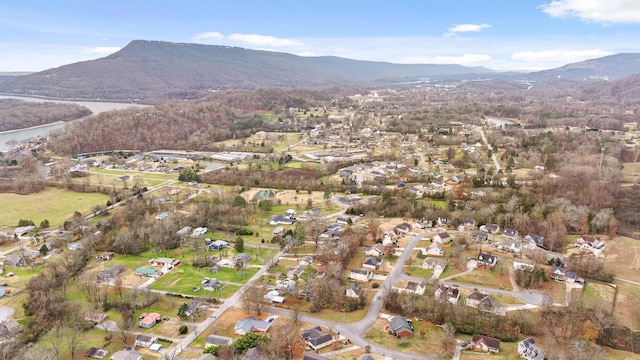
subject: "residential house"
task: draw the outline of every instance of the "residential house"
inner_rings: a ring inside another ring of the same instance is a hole
[[[36,228],[37,227],[29,225],[31,226],[16,227],[14,231],[15,235],[20,236],[18,237],[23,236],[32,231],[36,229]]]
[[[476,229],[477,225],[477,223],[475,219],[467,218],[460,220],[460,227],[461,225],[464,230],[472,230]]]
[[[495,338],[477,334],[473,334],[472,341],[474,351],[494,353],[499,353],[500,349],[500,340]]]
[[[270,318],[270,321],[259,320],[252,316],[250,316],[242,320],[238,320],[234,328],[235,334],[242,335],[249,332],[267,332],[273,322],[274,318]]]
[[[449,243],[452,239],[450,234],[448,232],[444,231],[442,232],[440,232],[433,236],[433,241],[438,243],[443,244]]]
[[[568,270],[566,268],[558,266],[552,266],[552,270],[551,277],[552,279],[557,281],[564,282],[567,280],[567,274]]]
[[[145,347],[149,347],[153,345],[157,341],[157,337],[155,336],[143,334],[138,334],[135,339],[135,345],[138,346]]]
[[[246,253],[239,253],[241,254],[237,254],[235,258],[235,266],[243,266],[248,265],[251,260],[251,255],[250,255]]]
[[[353,269],[351,269],[351,271],[349,275],[349,278],[356,281],[367,282],[373,277],[373,272],[367,269],[357,268]]]
[[[294,291],[295,291],[296,286],[296,282],[292,280],[288,279],[283,279],[285,280],[276,280],[275,287],[276,290],[293,292]]]
[[[485,253],[480,253],[476,259],[477,267],[481,269],[493,269],[497,263],[498,258],[494,255]]]
[[[434,296],[438,299],[447,301],[453,305],[457,305],[460,297],[460,292],[458,288],[451,286],[447,286],[441,283],[435,291]]]
[[[348,225],[352,224],[352,221],[350,217],[348,216],[340,216],[336,219],[336,223],[343,225]]]
[[[426,286],[426,282],[420,282],[420,283],[412,281],[408,281],[404,289],[400,290],[402,292],[411,293],[419,295],[423,295],[425,291]]]
[[[535,246],[545,249],[544,242],[544,237],[540,235],[532,233],[528,233],[525,237],[525,240],[529,241],[531,243],[535,244]]]
[[[415,226],[421,229],[431,228],[433,225],[432,221],[425,218],[422,218],[417,222]]]
[[[94,358],[101,359],[105,358],[109,353],[109,351],[108,350],[92,347],[90,348],[89,348],[85,354],[86,357],[90,357]]]
[[[13,267],[17,267],[26,266],[27,264],[27,258],[24,256],[20,254],[13,254],[13,253],[6,256],[3,262],[3,266]]]
[[[111,356],[111,360],[143,360],[143,355],[134,349],[123,349],[116,352]]]
[[[530,272],[534,270],[534,263],[532,260],[523,258],[514,258],[513,267],[516,270],[530,271]]]
[[[98,259],[103,261],[107,261],[111,260],[114,256],[115,254],[112,252],[103,252],[98,255],[97,256]]]
[[[155,277],[159,275],[159,273],[156,269],[150,268],[140,267],[135,270],[135,274],[146,277]]]
[[[233,339],[231,338],[218,335],[208,335],[205,341],[205,348],[207,347],[216,346],[220,346],[231,345],[233,341]]]
[[[309,255],[305,256],[299,260],[299,265],[303,266],[307,266],[311,264],[312,263],[314,259],[313,256]]]
[[[287,278],[291,280],[295,280],[299,278],[300,278],[306,267],[307,266],[299,265],[289,270],[287,274]]]
[[[192,230],[190,237],[195,238],[197,238],[203,235],[208,232],[208,228],[204,227],[198,227]]]
[[[575,246],[582,249],[588,250],[592,252],[596,255],[601,254],[605,249],[605,244],[598,237],[594,237],[585,235],[581,235],[576,241]]]
[[[277,290],[271,290],[266,295],[265,293],[264,298],[267,302],[272,303],[276,303],[280,304],[284,303],[285,299],[282,295],[281,297],[279,293]]]
[[[505,239],[500,247],[501,250],[509,253],[516,254],[521,252],[522,250],[522,243],[520,239],[512,239],[508,238],[510,239]]]
[[[171,258],[154,258],[148,261],[153,266],[158,266],[169,269],[169,270],[172,269],[177,266],[181,264],[180,260],[175,259]]]
[[[471,237],[472,237],[472,241],[477,242],[487,242],[488,240],[488,233],[484,231],[480,230],[475,230],[477,231],[473,231]]]
[[[345,296],[351,298],[359,299],[364,293],[364,291],[357,283],[353,282],[352,282],[347,285],[345,292]]]
[[[437,221],[437,225],[441,227],[447,227],[451,225],[451,220],[448,218],[444,218],[438,217]]]
[[[370,256],[374,256],[378,257],[383,256],[386,252],[385,246],[381,244],[375,244],[375,245],[369,248],[364,251],[364,254]]]
[[[439,256],[444,256],[445,253],[443,249],[441,244],[437,242],[433,242],[429,247],[426,252],[426,255]]]
[[[0,323],[0,338],[5,338],[14,336],[22,332],[22,329],[19,323],[15,321],[11,320],[5,320],[1,322]]]
[[[495,298],[491,295],[483,294],[475,291],[468,295],[465,301],[465,305],[470,307],[479,309],[485,311],[491,312],[495,311],[497,303]]]
[[[185,315],[187,316],[191,316],[196,314],[202,304],[200,301],[193,299],[188,302],[187,304],[187,308],[185,310]]]
[[[513,239],[517,238],[518,234],[518,231],[514,229],[508,228],[504,228],[501,235],[507,238]]]
[[[368,256],[362,263],[362,267],[366,269],[373,270],[377,270],[383,264],[383,260],[379,258],[371,256]]]
[[[394,316],[389,319],[390,330],[391,334],[397,337],[411,337],[413,333],[413,327],[408,320],[401,316]]]
[[[282,215],[275,215],[269,220],[269,224],[272,225],[290,225],[295,224],[296,220],[292,218],[288,218]]]
[[[273,235],[278,236],[279,236],[283,235],[285,231],[284,227],[280,226],[277,226],[272,232]]]
[[[320,326],[317,326],[312,328],[301,331],[301,337],[305,342],[311,349],[316,350],[323,348],[332,344],[335,341],[330,333],[326,333],[322,330]]]
[[[402,223],[396,226],[393,230],[396,235],[401,236],[408,234],[411,229],[411,225],[410,224],[405,222],[406,223]]]
[[[431,257],[426,257],[423,262],[422,267],[429,270],[436,272],[440,272],[444,271],[444,270],[448,264],[449,263],[445,260]]]
[[[148,313],[150,314],[143,313],[141,316],[142,318],[139,323],[139,327],[148,328],[149,328],[153,327],[156,323],[160,321],[162,316],[158,313]]]
[[[108,318],[108,314],[100,312],[86,311],[84,314],[84,320],[91,324],[93,326],[100,324]]]
[[[527,360],[542,360],[546,359],[545,355],[543,350],[537,347],[533,338],[529,337],[518,343],[518,353],[522,359]]]
[[[261,349],[257,347],[253,347],[253,348],[248,349],[244,355],[241,359],[244,360],[263,360],[263,355]]]
[[[301,360],[332,360],[324,356],[320,355],[316,353],[305,353],[303,359]]]
[[[118,278],[121,273],[125,270],[124,266],[120,265],[116,265],[108,269],[104,270],[97,275],[97,278],[98,282],[106,282],[114,280]]]
[[[498,233],[500,230],[500,226],[497,224],[487,224],[480,226],[479,230],[482,231],[489,233],[494,234]]]
[[[205,290],[211,291],[215,291],[219,290],[221,285],[218,279],[205,277],[201,281],[201,287]]]
[[[218,239],[208,244],[209,249],[211,250],[218,251],[223,249],[224,248],[229,246],[229,244],[228,242],[223,240]]]

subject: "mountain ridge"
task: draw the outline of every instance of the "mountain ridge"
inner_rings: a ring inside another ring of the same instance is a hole
[[[537,81],[554,78],[588,81],[612,80],[640,73],[640,53],[623,53],[566,65],[558,68],[529,73],[501,73],[482,67],[467,67],[455,64],[402,64],[350,59],[332,56],[304,57],[287,53],[247,49],[238,47],[146,40],[134,40],[117,52],[102,58],[74,63],[26,75],[0,76],[0,93],[57,98],[153,102],[178,99],[193,99],[202,97],[213,91],[224,90],[249,90],[268,87],[294,88],[299,87],[321,87],[351,84],[364,85],[378,85],[429,78],[434,81],[452,81],[482,79],[489,79],[506,81],[518,79]]]

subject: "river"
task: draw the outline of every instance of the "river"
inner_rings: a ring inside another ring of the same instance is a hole
[[[511,120],[501,118],[488,117],[485,121],[488,125],[495,126],[499,127],[507,125],[511,125],[515,124],[515,122]]]
[[[12,140],[20,141],[47,135],[51,131],[57,129],[62,129],[67,123],[84,119],[84,118],[77,119],[65,122],[58,122],[50,124],[29,128],[0,132],[0,151],[6,151],[9,147],[6,143]],[[32,102],[49,102],[71,104],[76,104],[90,109],[94,115],[107,111],[124,109],[132,107],[145,107],[150,105],[126,103],[101,102],[65,100],[55,100],[17,96],[10,96],[0,95],[0,99],[15,99]]]

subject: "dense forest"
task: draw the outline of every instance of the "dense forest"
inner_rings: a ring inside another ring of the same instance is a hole
[[[0,131],[4,131],[20,129],[48,124],[60,121],[67,121],[90,115],[91,111],[84,107],[73,104],[64,104],[49,102],[36,103],[13,99],[0,99]]]

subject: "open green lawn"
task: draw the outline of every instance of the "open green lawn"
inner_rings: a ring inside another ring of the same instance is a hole
[[[616,297],[616,301],[614,311],[616,318],[624,325],[636,331],[640,330],[640,312],[637,311],[638,301],[640,298],[640,286],[622,282],[616,282],[618,293]]]
[[[608,304],[613,305],[613,301],[615,296],[616,289],[610,285],[605,283],[601,283],[591,280],[586,282],[585,286],[584,286],[581,299],[587,304],[594,303],[598,303],[603,302]]]
[[[406,340],[399,339],[388,333],[385,329],[388,325],[388,321],[384,319],[378,319],[373,327],[367,330],[364,337],[371,342],[385,347],[404,352],[409,353],[422,355],[433,354],[437,353],[440,347],[441,339],[443,333],[442,329],[438,328],[434,325],[425,321],[413,321],[414,328],[413,337],[406,338]]]
[[[78,193],[64,189],[52,188],[48,188],[38,193],[27,195],[21,195],[5,193],[0,194],[0,228],[16,227],[20,219],[28,219],[33,221],[37,226],[45,219],[49,220],[50,227],[54,228],[62,225],[64,221],[71,217],[75,211],[85,214],[89,213],[92,207],[96,205],[104,205],[108,199],[108,196],[98,193]]]
[[[166,291],[183,294],[204,296],[208,296],[209,292],[201,289],[198,291],[193,291],[194,286],[200,287],[200,282],[204,277],[215,278],[221,281],[226,281],[236,283],[244,283],[257,272],[258,268],[248,268],[242,271],[237,271],[234,269],[223,268],[217,273],[211,273],[208,268],[196,268],[192,266],[184,264],[156,280],[151,287],[153,289]]]
[[[499,270],[487,270],[477,269],[468,274],[460,276],[455,278],[455,281],[470,284],[476,284],[484,286],[497,288],[502,289],[510,289],[511,285],[509,277],[508,270],[505,269],[501,274]]]

